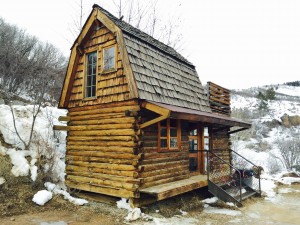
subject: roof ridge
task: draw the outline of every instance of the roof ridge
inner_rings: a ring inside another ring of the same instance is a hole
[[[115,16],[97,4],[93,4],[93,9],[96,8],[100,9],[103,13],[107,15],[118,27],[123,31],[137,38],[143,42],[145,42],[160,50],[169,55],[186,64],[195,68],[195,66],[179,53],[173,48],[156,39],[150,35],[143,31],[139,29],[124,21],[119,19]]]

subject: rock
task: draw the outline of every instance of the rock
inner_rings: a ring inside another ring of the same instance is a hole
[[[15,218],[11,217],[13,218],[10,218],[11,221],[15,221]]]
[[[0,105],[6,104],[5,103],[4,99],[0,98]]]
[[[281,118],[282,122],[282,125],[288,128],[290,128],[292,126],[299,126],[300,124],[300,117],[299,115],[291,116],[287,115],[289,114],[284,114]]]
[[[25,103],[21,101],[17,100],[13,100],[11,103],[12,105],[16,105],[25,106]]]
[[[268,127],[271,128],[275,128],[281,125],[282,125],[281,122],[275,119],[271,120],[273,121],[266,121],[262,123],[264,124]]]
[[[296,178],[300,177],[296,172],[288,172],[290,173],[283,174],[282,177],[292,177]]]

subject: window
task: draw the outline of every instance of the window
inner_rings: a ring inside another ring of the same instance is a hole
[[[86,98],[95,97],[96,95],[96,77],[97,59],[97,52],[94,52],[87,54],[87,60],[86,64],[87,66],[86,70],[85,91],[85,96]]]
[[[181,134],[180,125],[180,121],[173,119],[167,119],[158,123],[158,129],[159,133],[158,138],[158,144],[160,145],[157,147],[161,150],[178,150],[180,147],[180,138]]]
[[[104,49],[104,61],[103,70],[105,71],[115,69],[115,46],[107,48]]]

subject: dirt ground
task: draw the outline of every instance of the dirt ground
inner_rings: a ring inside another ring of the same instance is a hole
[[[35,193],[42,188],[42,184],[33,183],[27,178],[22,179],[18,178],[16,183],[10,181],[10,185],[0,185],[0,224],[3,225],[120,225],[124,224],[139,225],[157,224],[150,218],[148,222],[145,218],[131,223],[125,222],[124,219],[128,213],[126,209],[119,209],[115,206],[102,203],[90,202],[86,205],[82,206],[77,206],[65,200],[60,196],[56,196],[44,206],[39,206],[32,202],[32,198]],[[234,217],[227,215],[204,213],[202,200],[206,198],[212,197],[206,189],[201,189],[150,205],[142,208],[142,212],[155,218],[165,221],[163,224],[183,224],[212,225],[235,224],[238,222],[241,224],[265,224],[271,222],[275,224],[297,224],[292,221],[299,221],[300,217],[296,211],[300,201],[300,185],[294,185],[292,186],[279,186],[283,191],[295,188],[293,192],[285,194],[278,194],[278,196],[273,202],[264,200],[264,198],[254,198],[246,200],[243,208],[239,208],[231,207],[220,201],[210,205],[216,208],[227,208],[233,210],[237,210],[241,212],[240,216]],[[182,215],[182,211],[188,212],[186,216]],[[274,215],[274,210],[277,210],[276,217]],[[290,213],[289,217],[285,216]]]
[[[102,203],[90,202],[86,205],[82,206],[77,206],[63,199],[63,196],[54,196],[52,200],[47,203],[43,206],[39,206],[32,202],[33,195],[43,188],[42,184],[32,183],[29,178],[18,178],[0,186],[0,224],[3,225],[51,225],[78,225],[83,225],[87,224],[92,225],[96,224],[111,225],[116,225],[125,224],[124,219],[128,213],[126,209],[119,209],[115,206]],[[209,197],[211,197],[207,192],[207,190],[199,190],[173,198],[142,208],[142,212],[149,214],[157,214],[156,216],[167,218],[182,214],[180,210],[192,212],[193,211],[202,211],[203,207],[202,199]]]

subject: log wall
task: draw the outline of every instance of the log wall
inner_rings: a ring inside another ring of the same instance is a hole
[[[138,199],[139,195],[138,190],[142,180],[138,177],[139,173],[138,163],[142,156],[138,151],[140,130],[135,117],[125,115],[125,110],[138,111],[140,108],[136,101],[126,101],[128,102],[106,104],[81,107],[69,109],[68,115],[70,118],[68,125],[69,129],[67,139],[66,164],[66,183],[69,187],[113,196],[129,198],[133,197]]]
[[[139,177],[143,179],[143,183],[141,187],[144,188],[183,179],[188,178],[190,173],[189,170],[188,145],[188,134],[186,130],[182,130],[181,135],[181,148],[176,151],[172,150],[163,152],[158,152],[158,127],[157,123],[143,129],[142,143],[143,143],[142,151],[144,155],[144,159],[140,161],[140,167],[143,168],[141,173]]]
[[[83,53],[80,57],[79,55],[79,60],[73,84],[69,101],[68,108],[106,103],[124,101],[129,100],[129,96],[128,81],[125,76],[123,71],[123,64],[121,59],[119,47],[117,44],[116,38],[113,33],[109,31],[106,27],[102,26],[98,31],[93,31],[89,38],[83,47],[82,52],[87,53],[97,51],[98,58],[97,65],[97,75],[96,98],[92,99],[84,99],[84,80],[86,67],[85,62],[85,57]],[[107,47],[115,45],[117,49],[116,62],[116,69],[112,71],[103,73],[102,71],[103,59],[103,48]]]
[[[216,132],[213,133],[212,142],[213,152],[227,162],[231,164],[231,155],[229,150],[230,148],[229,144],[230,144],[229,138],[230,140],[230,135],[228,134],[229,128],[224,130]],[[210,163],[216,169],[224,171],[230,170],[230,167],[226,164],[220,161],[221,160],[217,160]]]

